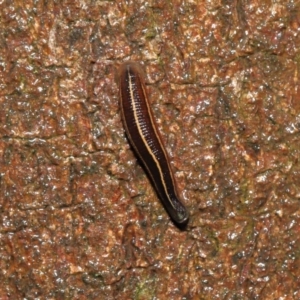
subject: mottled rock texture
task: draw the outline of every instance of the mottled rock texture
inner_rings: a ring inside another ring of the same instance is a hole
[[[300,299],[300,6],[300,1],[238,0],[160,0],[96,1],[88,0],[56,1],[16,1],[2,0],[0,4],[0,299],[278,299]],[[180,230],[171,222],[129,145],[125,135],[119,112],[118,69],[124,60],[139,61],[144,69],[151,105],[171,160],[181,198],[190,211],[190,222],[185,230]]]

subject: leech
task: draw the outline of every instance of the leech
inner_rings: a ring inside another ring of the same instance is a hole
[[[139,70],[139,66],[134,63],[125,63],[120,70],[120,101],[122,117],[126,133],[133,148],[139,158],[142,162],[154,186],[157,193],[163,204],[173,221],[179,225],[187,223],[189,217],[186,209],[179,199],[173,173],[171,169],[169,159],[156,125],[149,103],[144,81]]]

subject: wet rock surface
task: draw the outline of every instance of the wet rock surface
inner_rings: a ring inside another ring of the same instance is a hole
[[[299,64],[300,60],[300,6],[298,2],[272,1],[82,1],[1,1],[0,7],[0,206],[0,299],[294,299],[300,298],[299,232],[300,228],[300,166],[299,162],[300,114]],[[178,229],[170,220],[126,139],[119,110],[118,71],[120,64],[127,60],[140,62],[145,73],[150,102],[169,155],[182,200],[190,212],[190,222],[185,230]]]

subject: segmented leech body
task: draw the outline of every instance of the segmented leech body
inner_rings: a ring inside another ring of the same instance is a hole
[[[188,212],[177,196],[177,192],[174,177],[170,165],[168,156],[155,123],[146,92],[145,85],[138,67],[135,63],[126,63],[121,67],[120,74],[120,101],[122,118],[127,135],[137,155],[142,162],[165,208],[174,222],[178,224],[185,224],[188,220]]]

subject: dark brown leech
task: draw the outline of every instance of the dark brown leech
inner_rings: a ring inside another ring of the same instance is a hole
[[[131,143],[137,155],[144,165],[165,208],[174,222],[178,224],[186,224],[188,220],[188,213],[184,205],[180,202],[178,197],[173,174],[170,166],[169,159],[156,126],[151,109],[149,105],[144,82],[139,71],[139,67],[133,63],[126,63],[121,67],[120,74],[120,100],[122,117],[126,132]]]

